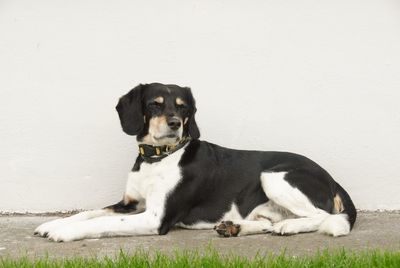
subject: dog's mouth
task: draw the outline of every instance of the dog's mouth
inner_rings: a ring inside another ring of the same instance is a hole
[[[174,139],[179,140],[179,136],[177,134],[173,133],[165,135],[163,135],[158,137],[154,137],[155,140],[160,141],[158,140],[170,139]]]

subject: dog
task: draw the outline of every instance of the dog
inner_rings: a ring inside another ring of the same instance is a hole
[[[116,107],[123,130],[126,134],[136,136],[139,148],[139,154],[129,175],[124,195],[120,202],[102,209],[82,212],[70,217],[58,219],[42,224],[35,230],[35,234],[57,242],[64,242],[90,238],[145,235],[165,235],[175,226],[192,229],[214,229],[221,237],[231,237],[255,234],[271,233],[277,235],[293,235],[299,233],[318,231],[335,237],[347,235],[353,227],[357,214],[355,207],[348,193],[321,167],[311,160],[301,155],[285,152],[246,151],[225,148],[199,139],[200,132],[195,119],[196,105],[190,88],[157,83],[139,85],[120,98]]]

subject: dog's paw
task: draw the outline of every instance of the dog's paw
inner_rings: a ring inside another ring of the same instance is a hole
[[[53,231],[48,234],[48,238],[50,241],[59,242],[68,242],[76,240],[78,240],[74,234],[73,230],[67,227],[62,227]]]
[[[79,222],[77,223],[72,223],[68,225],[61,226],[61,227],[51,231],[48,234],[48,238],[50,241],[59,242],[67,242],[84,239],[85,237],[85,233],[82,229]]]
[[[234,237],[238,236],[239,232],[240,232],[241,228],[239,224],[235,224],[231,221],[222,221],[220,224],[215,226],[214,229],[220,236],[227,237]]]
[[[57,219],[52,221],[46,222],[37,227],[34,232],[34,235],[37,235],[43,237],[47,237],[49,233],[65,225],[66,224],[65,219]]]
[[[298,226],[294,223],[288,220],[283,220],[285,221],[281,221],[273,225],[272,235],[285,236],[289,236],[297,234],[299,232],[298,230]]]

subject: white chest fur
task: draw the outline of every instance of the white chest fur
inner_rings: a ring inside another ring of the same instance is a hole
[[[142,163],[139,171],[129,173],[125,195],[129,198],[141,201],[145,201],[146,210],[150,209],[159,212],[163,211],[166,198],[169,192],[173,190],[181,180],[181,170],[178,164],[184,152],[185,148],[183,148],[158,162],[150,164],[146,163]]]
[[[50,240],[59,241],[69,241],[87,238],[95,238],[105,236],[148,235],[157,233],[164,215],[166,199],[169,193],[177,186],[181,179],[181,171],[178,165],[184,151],[184,147],[159,162],[151,164],[146,163],[142,163],[138,172],[131,172],[128,179],[125,197],[129,199],[138,201],[146,207],[144,212],[131,215],[106,216],[107,210],[102,210],[83,212],[69,218],[61,219],[41,225],[37,228],[36,232],[43,236],[47,233]]]

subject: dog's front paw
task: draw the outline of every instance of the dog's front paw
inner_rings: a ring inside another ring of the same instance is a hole
[[[68,242],[78,240],[85,238],[85,233],[79,228],[79,224],[73,223],[72,224],[66,225],[56,229],[48,233],[48,238],[50,241],[59,242]]]
[[[235,224],[231,221],[222,221],[220,224],[215,226],[214,229],[220,236],[227,237],[234,237],[238,236],[239,232],[240,232],[241,228],[239,224]]]
[[[34,232],[34,235],[42,236],[43,237],[47,237],[49,233],[61,227],[66,224],[65,221],[65,219],[57,219],[47,222],[46,222],[37,227]]]

